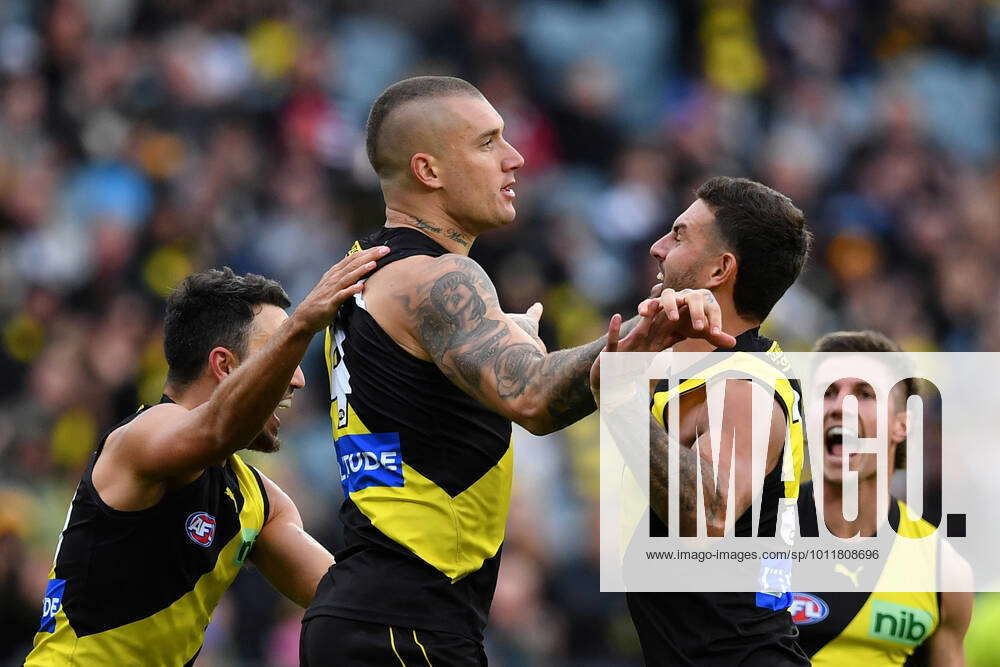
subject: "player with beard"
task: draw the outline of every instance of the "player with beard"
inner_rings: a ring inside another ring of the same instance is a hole
[[[897,385],[891,396],[888,424],[887,477],[879,484],[875,456],[851,454],[848,464],[858,477],[857,518],[850,522],[843,517],[844,471],[842,450],[845,433],[843,402],[849,394],[857,399],[857,438],[871,438],[876,436],[878,403],[875,389],[860,378],[840,378],[839,359],[825,358],[815,370],[815,381],[826,387],[823,404],[823,499],[825,524],[834,535],[844,538],[873,535],[888,522],[897,538],[929,538],[924,545],[907,550],[892,548],[885,558],[858,567],[823,561],[813,566],[827,568],[828,575],[848,577],[856,591],[796,593],[792,616],[800,630],[800,644],[817,666],[859,664],[875,667],[909,664],[928,664],[939,667],[964,664],[963,640],[971,618],[973,602],[971,568],[947,541],[939,540],[935,527],[926,520],[910,518],[906,503],[889,495],[889,483],[895,470],[904,467],[907,430],[907,398],[919,394],[917,381],[910,376]],[[853,331],[828,334],[815,343],[814,352],[865,355],[866,364],[877,353],[886,353],[870,363],[873,373],[884,373],[904,362],[892,354],[902,351],[894,341],[875,331]],[[798,503],[802,536],[817,536],[817,515],[813,481],[803,484]],[[901,578],[922,592],[872,592],[885,577]],[[888,513],[878,516],[878,495]],[[916,650],[926,662],[909,662]]]
[[[652,536],[667,536],[668,451],[676,448],[680,465],[679,525],[683,534],[696,535],[698,462],[713,464],[707,405],[707,380],[738,366],[742,370],[760,365],[759,382],[726,382],[725,420],[719,446],[718,479],[701,475],[708,535],[723,535],[732,469],[738,470],[734,489],[735,535],[775,535],[780,501],[790,510],[798,491],[798,479],[781,481],[784,447],[791,447],[791,459],[801,464],[804,448],[797,382],[784,380],[768,383],[774,368],[748,353],[765,353],[779,367],[783,354],[778,343],[760,334],[761,323],[802,271],[811,240],[802,212],[787,197],[759,183],[739,178],[715,177],[700,186],[696,200],[675,220],[669,233],[652,245],[651,254],[660,266],[662,283],[654,288],[654,297],[640,305],[639,312],[661,332],[656,320],[690,321],[665,337],[634,335],[619,340],[620,317],[611,318],[607,350],[651,352],[669,347],[678,352],[713,352],[713,344],[699,337],[705,329],[718,327],[735,342],[725,362],[711,357],[690,379],[672,387],[664,380],[655,385],[650,418],[649,521],[635,528]],[[787,610],[792,598],[789,591],[768,590],[760,592],[689,592],[667,593],[628,592],[627,599],[647,665],[759,665],[767,667],[810,664],[795,640],[797,634]],[[758,526],[752,526],[752,488],[741,481],[752,468],[752,392],[762,391],[778,405],[772,416]],[[679,402],[679,433],[666,433],[668,403]],[[597,398],[599,392],[599,361],[591,371],[591,386]],[[710,306],[719,308],[721,320],[707,314]],[[626,582],[638,589],[646,582]]]
[[[256,275],[237,276],[228,268],[188,276],[168,298],[164,328],[164,345],[169,372],[160,403],[141,409],[113,428],[100,442],[74,496],[58,545],[44,600],[42,622],[26,665],[190,665],[200,650],[212,612],[248,557],[284,596],[305,607],[334,557],[305,533],[296,507],[284,492],[235,453],[243,448],[272,453],[278,449],[279,410],[290,407],[293,392],[305,386],[300,362],[314,334],[326,326],[342,302],[362,290],[361,280],[388,249],[377,247],[341,261],[329,270],[289,317],[284,312],[291,302],[278,282]]]

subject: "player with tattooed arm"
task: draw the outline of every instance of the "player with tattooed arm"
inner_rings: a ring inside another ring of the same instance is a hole
[[[492,281],[468,253],[476,236],[513,222],[515,176],[524,159],[503,137],[503,119],[475,87],[460,79],[418,76],[392,85],[375,101],[368,120],[367,150],[380,181],[387,207],[385,226],[353,246],[352,253],[379,244],[391,249],[366,282],[365,294],[346,303],[327,333],[335,443],[345,498],[341,511],[347,546],[321,584],[304,620],[301,647],[302,665],[484,665],[483,632],[495,587],[508,510],[512,470],[511,421],[537,434],[559,430],[596,409],[586,377],[605,340],[567,350],[548,353],[536,334],[541,305],[515,317],[502,312]]]

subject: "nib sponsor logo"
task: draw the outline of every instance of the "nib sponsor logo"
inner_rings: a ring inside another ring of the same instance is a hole
[[[929,635],[933,622],[933,618],[927,611],[915,608],[875,599],[872,604],[870,629],[869,636],[887,641],[913,646],[920,644]]]

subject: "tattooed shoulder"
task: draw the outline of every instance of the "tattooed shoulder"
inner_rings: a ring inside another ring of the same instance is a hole
[[[421,338],[428,352],[439,362],[448,352],[461,353],[454,360],[454,369],[471,385],[479,373],[474,370],[480,363],[493,357],[500,342],[507,332],[507,324],[492,316],[490,312],[498,308],[496,294],[492,283],[478,264],[465,257],[450,255],[440,259],[432,277],[416,286],[416,307],[413,311]]]

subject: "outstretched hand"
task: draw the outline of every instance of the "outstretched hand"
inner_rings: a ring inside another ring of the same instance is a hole
[[[722,314],[720,305],[709,289],[686,289],[677,291],[666,287],[658,298],[650,298],[639,304],[638,311],[643,320],[621,343],[619,351],[633,351],[658,352],[686,338],[701,338],[720,348],[732,348],[736,343],[736,339],[722,330]],[[630,340],[638,332],[638,337]]]
[[[379,246],[349,255],[330,268],[295,310],[292,316],[302,322],[310,332],[318,332],[330,323],[339,308],[345,301],[363,290],[363,279],[376,265],[376,261],[388,253],[390,248],[384,246]]]
[[[721,348],[732,348],[736,343],[736,339],[722,330],[722,319],[721,308],[711,291],[705,289],[676,291],[668,288],[661,291],[658,296],[643,301],[638,308],[641,319],[625,338],[620,338],[622,318],[616,313],[609,322],[607,341],[603,351],[610,352],[660,352],[687,338],[701,338]],[[596,401],[600,401],[600,355],[591,367],[590,384]]]

